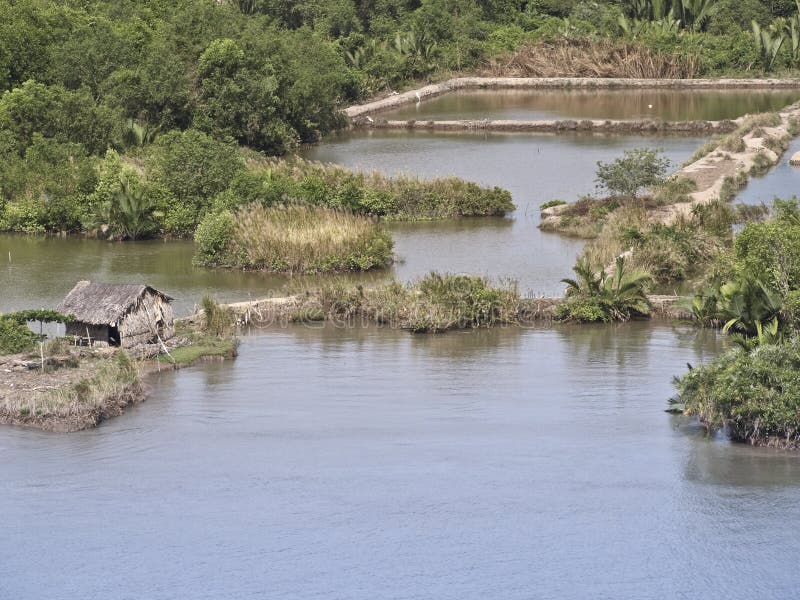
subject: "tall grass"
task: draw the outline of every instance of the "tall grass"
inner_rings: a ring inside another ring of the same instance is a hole
[[[476,328],[516,322],[520,311],[520,297],[514,284],[494,286],[481,277],[461,275],[431,273],[415,283],[404,285],[396,282],[370,289],[339,284],[328,284],[310,294],[315,305],[302,308],[298,314],[305,314],[311,311],[318,311],[337,322],[345,322],[360,318],[362,322],[383,324],[419,333],[436,333],[455,329]]]
[[[358,271],[386,267],[392,262],[393,243],[389,234],[373,219],[346,211],[299,205],[267,208],[259,204],[254,204],[236,213],[228,255],[237,258],[237,266],[271,272],[310,273],[345,271]]]

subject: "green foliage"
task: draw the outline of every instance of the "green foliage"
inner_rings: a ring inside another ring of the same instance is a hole
[[[556,318],[562,321],[593,322],[624,321],[634,317],[649,315],[650,305],[646,294],[652,279],[648,274],[641,272],[626,272],[624,257],[617,257],[614,273],[610,276],[603,270],[595,271],[587,259],[580,259],[573,268],[577,278],[561,280],[567,284],[566,300],[557,307]]]
[[[195,130],[182,132],[174,131],[159,137],[146,161],[153,182],[164,187],[170,194],[163,209],[165,214],[165,230],[179,234],[190,234],[208,210],[214,197],[228,187],[235,176],[244,169],[244,162],[236,147],[229,144],[217,141],[203,132]]]
[[[797,201],[793,199],[785,202],[776,201],[776,210],[774,218],[768,222],[747,224],[741,232],[736,236],[734,244],[734,255],[737,269],[746,275],[757,278],[764,278],[765,282],[783,293],[800,288],[800,225]]]
[[[234,236],[235,224],[234,215],[230,211],[225,210],[215,213],[209,213],[200,223],[195,233],[194,238],[197,246],[194,261],[198,265],[234,266],[236,262],[235,257],[230,254]]]
[[[796,447],[800,441],[800,342],[795,338],[787,342],[761,345],[749,351],[737,347],[729,351],[710,364],[692,369],[684,376],[674,380],[679,393],[674,402],[682,403],[686,414],[696,416],[709,427],[726,427],[733,440],[755,444],[766,444]]]
[[[598,161],[597,166],[597,181],[599,186],[610,193],[635,199],[639,191],[645,188],[661,185],[664,181],[670,162],[660,151],[646,148],[641,148],[623,152],[624,156],[610,163]]]
[[[544,210],[552,207],[559,206],[567,204],[567,202],[563,200],[556,199],[545,202],[539,206],[540,210]]]
[[[8,315],[0,315],[0,354],[12,354],[25,352],[33,349],[35,343],[39,338],[26,326],[25,321],[21,321]]]

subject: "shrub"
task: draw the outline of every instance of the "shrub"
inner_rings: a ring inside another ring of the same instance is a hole
[[[33,349],[34,345],[38,338],[24,323],[6,316],[0,316],[0,354],[12,354],[25,352]]]
[[[800,341],[793,339],[785,343],[760,345],[749,352],[737,347],[730,350],[710,364],[692,369],[685,375],[674,380],[679,393],[672,403],[682,404],[685,414],[696,416],[710,428],[725,426],[733,440],[755,444],[764,444],[796,447],[800,442]]]
[[[196,250],[193,262],[199,265],[236,266],[236,258],[230,253],[235,229],[235,220],[233,214],[226,210],[215,213],[209,213],[200,223],[195,233]]]
[[[566,300],[556,308],[556,319],[563,321],[591,322],[598,321],[606,322],[614,320],[624,321],[634,317],[649,315],[650,305],[646,295],[647,289],[652,280],[648,274],[641,272],[626,272],[624,258],[618,256],[613,275],[608,275],[605,270],[594,271],[587,259],[580,259],[573,268],[577,279],[562,279],[567,285]]]
[[[230,309],[223,307],[206,294],[202,299],[201,303],[203,308],[204,322],[204,330],[210,335],[218,337],[224,337],[233,325],[235,321],[234,316]]]
[[[597,181],[600,187],[612,194],[616,194],[635,199],[640,189],[662,185],[670,162],[660,151],[645,148],[640,148],[624,152],[624,157],[609,163],[605,163],[600,160],[597,164]]]

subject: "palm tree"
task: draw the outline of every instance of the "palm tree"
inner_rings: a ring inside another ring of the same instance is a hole
[[[576,279],[567,278],[560,280],[568,285],[565,294],[568,298],[582,297],[593,300],[612,320],[627,320],[634,316],[643,316],[649,314],[650,305],[646,292],[652,281],[652,276],[643,272],[626,272],[624,257],[619,256],[616,260],[614,273],[610,276],[602,269],[596,272],[586,258],[579,259],[573,269],[576,275]]]
[[[727,332],[731,331],[738,332],[747,337],[754,337],[763,338],[774,329],[777,336],[778,316],[782,306],[782,300],[779,293],[757,278],[751,277],[743,277],[725,284],[720,289],[719,307],[721,314],[726,321],[722,331]]]
[[[653,280],[649,274],[637,271],[629,273],[625,271],[625,262],[624,257],[620,256],[616,259],[616,268],[613,276],[604,280],[604,290],[607,300],[612,311],[612,317],[617,320],[626,320],[633,316],[648,315],[650,310],[650,305],[646,292]]]
[[[606,273],[602,270],[598,273],[593,269],[587,257],[578,259],[573,269],[578,279],[565,278],[560,282],[567,284],[565,295],[568,297],[577,295],[596,296],[602,295],[602,291],[606,277]]]
[[[112,228],[118,231],[123,238],[135,240],[149,233],[156,227],[155,212],[151,201],[140,187],[131,186],[123,180],[120,184],[120,188],[112,195],[109,213],[109,221]]]

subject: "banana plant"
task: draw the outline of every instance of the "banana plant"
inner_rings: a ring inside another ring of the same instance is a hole
[[[776,27],[766,28],[762,28],[754,19],[751,23],[753,37],[761,59],[762,65],[765,71],[771,71],[777,56],[786,38],[785,31]]]
[[[718,0],[681,0],[676,2],[679,6],[679,13],[681,20],[686,28],[695,31],[701,31],[708,21],[718,10]]]

